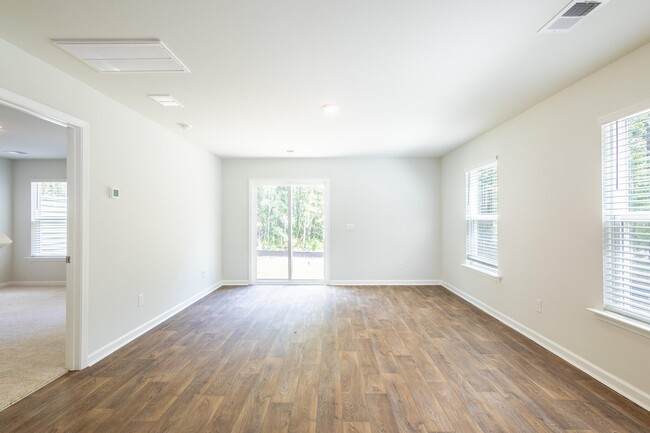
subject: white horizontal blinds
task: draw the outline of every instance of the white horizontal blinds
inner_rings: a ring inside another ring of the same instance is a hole
[[[498,214],[497,199],[497,161],[466,172],[466,257],[468,264],[479,266],[494,273],[498,272],[498,235],[497,218]]]
[[[604,231],[604,303],[605,309],[642,321],[650,323],[650,111],[646,111],[602,126],[603,160],[603,209]]]
[[[35,257],[65,257],[67,250],[67,183],[59,181],[40,181],[31,183],[31,255]]]

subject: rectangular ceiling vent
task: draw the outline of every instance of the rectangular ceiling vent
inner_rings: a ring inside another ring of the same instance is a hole
[[[587,16],[595,10],[601,5],[610,0],[573,0],[559,13],[554,17],[543,27],[538,31],[541,33],[548,33],[567,32],[571,30]]]
[[[171,107],[183,107],[183,105],[170,95],[166,94],[150,94],[149,97],[164,107],[168,108]]]
[[[53,40],[52,42],[59,47],[97,71],[104,73],[190,73],[189,69],[159,40]]]

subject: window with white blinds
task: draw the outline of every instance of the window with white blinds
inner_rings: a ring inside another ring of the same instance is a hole
[[[466,172],[466,261],[468,265],[478,268],[492,275],[498,275],[498,232],[497,177],[497,161]]]
[[[650,110],[602,125],[602,141],[604,252],[604,309],[650,324]]]
[[[31,257],[65,257],[67,250],[67,183],[63,181],[32,181],[31,186]]]

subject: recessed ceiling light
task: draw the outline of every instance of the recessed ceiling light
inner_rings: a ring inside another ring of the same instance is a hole
[[[164,107],[184,107],[177,100],[170,95],[166,94],[150,94],[149,97]]]
[[[188,130],[192,129],[192,125],[191,124],[183,123],[178,123],[178,126],[185,131],[190,131]]]
[[[3,151],[1,152],[5,154],[18,155],[27,155],[28,153],[23,151],[13,150],[9,151]]]
[[[338,112],[339,110],[339,106],[335,104],[326,104],[321,107],[321,108],[324,112],[333,114]]]

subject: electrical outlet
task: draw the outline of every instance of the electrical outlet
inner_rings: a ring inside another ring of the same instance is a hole
[[[542,300],[540,299],[536,299],[536,310],[538,313],[542,313]]]
[[[141,307],[144,305],[144,294],[139,294],[138,297],[138,306]]]
[[[406,264],[403,262],[399,262],[399,265],[398,266],[400,270],[406,270]]]
[[[206,270],[202,270],[201,273],[201,278],[204,279],[206,278]]]

